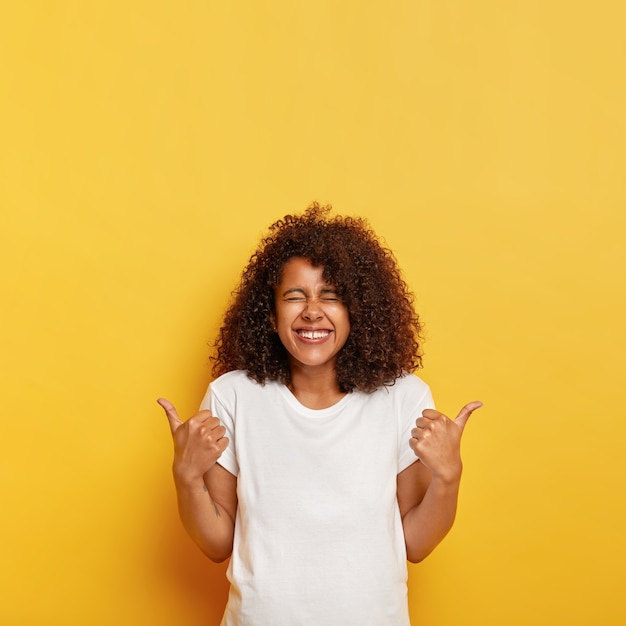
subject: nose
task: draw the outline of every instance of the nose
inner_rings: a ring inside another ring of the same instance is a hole
[[[302,315],[303,319],[310,321],[321,319],[324,316],[319,303],[317,300],[307,300],[303,310]]]

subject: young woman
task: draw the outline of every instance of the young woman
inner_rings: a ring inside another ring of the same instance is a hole
[[[231,557],[228,572],[231,588],[222,626],[408,626],[406,559],[416,562],[428,556],[453,525],[461,474],[460,439],[468,417],[482,403],[470,402],[453,421],[435,409],[428,386],[411,373],[420,366],[420,324],[392,253],[383,247],[363,219],[329,216],[329,207],[312,206],[302,216],[288,216],[274,224],[247,266],[218,336],[213,381],[198,413],[183,423],[168,400],[158,400],[168,416],[175,447],[173,469],[182,523],[205,554],[216,562]]]

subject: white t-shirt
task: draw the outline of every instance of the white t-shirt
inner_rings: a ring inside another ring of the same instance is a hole
[[[351,392],[330,408],[315,410],[304,407],[284,385],[273,381],[260,386],[239,370],[221,376],[210,385],[201,408],[210,408],[226,428],[230,443],[218,462],[238,478],[238,502],[233,551],[228,571],[231,588],[222,626],[408,626],[406,549],[397,500],[397,474],[417,459],[409,446],[410,432],[423,409],[434,407],[428,386],[413,374],[401,377],[392,386],[380,388],[373,393]]]

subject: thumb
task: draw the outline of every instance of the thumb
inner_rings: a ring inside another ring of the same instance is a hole
[[[163,398],[159,398],[157,402],[164,410],[169,423],[172,435],[175,433],[179,426],[183,423],[180,419],[174,406],[167,400]]]
[[[463,430],[472,412],[479,408],[483,406],[482,402],[478,401],[474,401],[467,404],[463,407],[454,421]]]

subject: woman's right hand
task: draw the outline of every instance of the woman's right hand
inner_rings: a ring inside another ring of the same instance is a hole
[[[185,422],[180,419],[174,406],[167,399],[161,398],[157,402],[165,410],[174,443],[174,453],[173,470],[175,479],[185,482],[193,482],[203,478],[206,473],[212,468],[227,446],[229,441],[225,436],[226,431],[217,417],[213,417],[210,410],[202,410]]]

